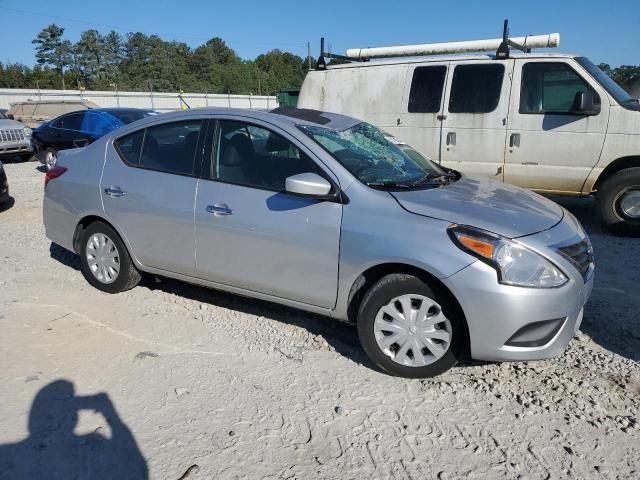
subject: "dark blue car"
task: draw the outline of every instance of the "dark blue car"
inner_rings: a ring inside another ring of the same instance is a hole
[[[102,136],[122,126],[158,113],[148,109],[122,108],[99,108],[67,113],[42,124],[33,131],[31,139],[34,151],[40,161],[49,168],[55,164],[58,150],[81,147],[91,143]]]

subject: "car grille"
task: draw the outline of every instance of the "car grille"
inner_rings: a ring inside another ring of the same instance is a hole
[[[0,130],[0,142],[9,142],[22,141],[25,139],[24,132],[22,129],[6,129],[4,130]]]
[[[593,271],[594,265],[594,256],[592,246],[587,236],[579,242],[557,248],[557,250],[575,266],[581,273],[585,281],[589,279]]]

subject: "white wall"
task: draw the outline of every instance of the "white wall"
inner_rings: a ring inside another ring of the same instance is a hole
[[[29,100],[68,100],[81,98],[92,102],[102,107],[119,107],[152,108],[158,111],[166,111],[177,110],[181,108],[181,103],[177,93],[123,92],[103,91],[53,90],[20,89],[0,89],[0,108],[8,109],[11,103]],[[191,108],[204,107],[223,107],[265,109],[272,109],[278,106],[275,96],[234,95],[216,94],[183,93],[182,97]]]

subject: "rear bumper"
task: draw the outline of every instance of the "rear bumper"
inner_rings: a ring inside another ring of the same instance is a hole
[[[46,237],[54,243],[59,245],[70,251],[74,252],[73,237],[78,220],[76,217],[52,207],[45,196],[43,207],[43,220]]]

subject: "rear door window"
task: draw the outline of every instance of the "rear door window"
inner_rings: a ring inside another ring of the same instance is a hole
[[[56,120],[52,125],[56,128],[79,131],[81,130],[82,125],[84,117],[84,112],[79,112],[65,115]]]
[[[580,92],[593,91],[583,78],[568,65],[564,63],[552,62],[545,63],[531,62],[524,65],[522,69],[522,77],[519,112],[523,114],[572,114],[576,95]],[[598,95],[594,92],[594,103],[599,104],[600,100]]]
[[[409,98],[408,111],[411,113],[436,113],[440,111],[441,107],[441,102],[446,72],[446,66],[433,66],[417,67],[414,69]]]
[[[140,159],[145,132],[145,130],[143,129],[124,136],[116,140],[114,144],[122,160],[128,165],[137,167],[140,166]]]
[[[448,108],[450,113],[488,113],[494,111],[498,106],[504,75],[504,64],[481,64],[459,65],[454,68]]]
[[[194,171],[194,161],[199,137],[202,126],[202,120],[187,121],[167,123],[147,128],[143,144],[140,160],[140,167],[170,173],[192,175]]]

